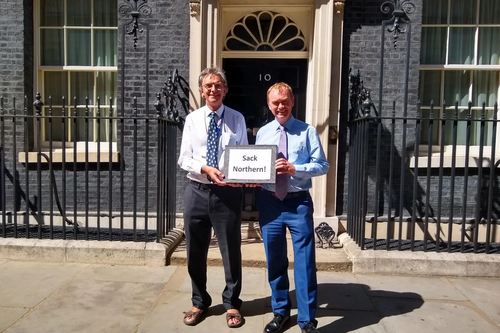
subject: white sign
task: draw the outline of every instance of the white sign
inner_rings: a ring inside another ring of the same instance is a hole
[[[277,146],[273,145],[248,145],[246,146],[238,145],[225,146],[225,164],[223,172],[225,176],[225,181],[229,183],[275,183],[276,172],[275,167],[276,154]]]

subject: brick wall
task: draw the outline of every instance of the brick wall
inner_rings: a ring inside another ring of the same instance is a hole
[[[149,23],[150,35],[149,45],[150,71],[149,114],[156,114],[156,109],[152,106],[156,101],[156,96],[164,86],[170,72],[177,68],[179,76],[188,81],[189,71],[189,4],[181,0],[173,1],[151,1],[147,3],[152,9],[151,16],[143,18],[143,22]],[[146,112],[145,103],[145,90],[144,83],[146,79],[145,73],[146,57],[146,26],[144,32],[138,34],[137,48],[134,50],[132,36],[125,36],[125,45],[121,45],[121,34],[119,38],[119,46],[118,51],[120,56],[125,46],[125,58],[119,61],[119,68],[125,63],[125,79],[121,80],[121,74],[119,69],[119,81],[118,96],[122,96],[122,83],[124,83],[123,94],[124,98],[125,114],[132,113],[133,98],[137,97],[140,112]],[[185,179],[185,173],[178,169],[176,199],[177,211],[181,211],[183,203],[183,191]],[[149,180],[151,184],[142,184],[138,202],[144,202],[144,187],[156,188],[156,178],[154,173],[150,172]],[[150,149],[154,152],[157,145],[157,133],[150,133]],[[126,140],[124,147],[128,152],[128,161],[133,153],[132,140]],[[138,146],[139,151],[143,152],[142,146],[145,142],[145,130],[139,138]],[[156,167],[156,153],[150,156],[150,166]],[[142,165],[137,165],[140,170],[138,177],[144,177],[145,170]],[[120,23],[128,24],[129,18],[120,17]],[[180,147],[181,134],[179,130],[177,138],[177,147]],[[185,115],[179,102],[178,107],[180,114]],[[156,206],[156,202],[149,202],[152,207]],[[117,104],[121,106],[121,100]]]
[[[378,115],[404,117],[404,100],[407,95],[408,103],[406,114],[409,118],[417,116],[422,0],[414,0],[415,12],[408,15],[411,21],[411,39],[407,31],[399,36],[395,48],[393,33],[385,31],[384,52],[381,52],[382,22],[391,18],[392,7],[387,15],[381,11],[381,4],[385,1],[370,1],[354,0],[346,3],[345,9],[343,67],[341,113],[339,147],[339,160],[338,215],[346,215],[348,202],[349,130],[348,124],[349,100],[349,68],[355,75],[359,69],[365,88],[369,90]],[[374,124],[369,132],[367,159],[368,182],[367,187],[368,192],[367,213],[372,216],[377,209],[383,216],[387,216],[388,205],[391,200],[392,216],[410,216],[413,208],[413,202],[416,201],[417,216],[423,216],[426,205],[429,201],[427,213],[435,217],[440,213],[445,219],[452,210],[454,219],[464,216],[472,219],[476,211],[477,185],[477,169],[469,169],[469,178],[465,189],[464,169],[459,167],[456,171],[454,187],[455,197],[451,211],[451,177],[449,168],[444,170],[441,185],[439,178],[439,169],[435,168],[431,170],[429,186],[427,183],[427,170],[421,166],[416,176],[408,162],[415,146],[415,120],[409,121],[406,130],[401,119],[397,121],[393,134],[389,119],[382,121],[381,140],[377,145],[377,129]],[[375,207],[375,168],[377,147],[380,152],[380,180],[379,207]],[[410,43],[409,64],[409,80],[405,79],[407,51],[407,43]],[[392,198],[388,197],[390,173],[392,171]],[[394,148],[393,166],[389,165],[391,148]],[[418,181],[414,198],[413,187],[415,176]],[[408,81],[408,93],[406,96],[404,86]],[[382,95],[380,99],[379,88],[382,83]],[[381,62],[383,58],[383,75],[381,75]],[[498,215],[494,208],[494,218]],[[500,191],[495,187],[494,193]],[[352,193],[354,201],[356,193]],[[464,204],[461,197],[466,198]],[[398,211],[401,206],[403,211]]]
[[[420,47],[421,15],[422,0],[412,1],[415,6],[415,12],[409,15],[411,22],[411,38],[408,32],[399,35],[394,48],[394,34],[386,31],[382,44],[382,26],[384,20],[389,20],[392,16],[393,7],[389,7],[389,13],[382,12],[381,6],[384,1],[372,1],[354,0],[346,3],[344,15],[343,68],[340,127],[339,148],[339,180],[337,211],[337,215],[345,215],[347,210],[348,166],[349,157],[348,153],[349,137],[348,123],[349,101],[349,68],[354,75],[359,71],[365,88],[369,90],[376,109],[371,112],[387,116],[393,114],[393,102],[395,106],[394,113],[401,117],[404,113],[406,59],[407,55],[406,48],[409,42],[410,47],[408,71],[409,70],[407,116],[415,116],[417,109]],[[415,136],[414,128],[408,128],[405,133],[402,127],[397,127],[393,138],[397,154],[402,155],[402,145],[408,147],[413,145]],[[386,155],[390,152],[392,137],[384,137],[380,148],[382,156]],[[375,152],[377,147],[374,137],[369,143],[369,151]],[[401,171],[397,170],[394,177],[399,177]],[[382,83],[382,95],[379,94],[379,88]],[[384,128],[387,133],[387,123]],[[403,24],[402,28],[409,28]],[[407,139],[403,142],[405,134]]]
[[[32,47],[33,43],[33,21],[32,17],[33,9],[32,1],[14,0],[7,0],[2,3],[0,10],[0,73],[1,78],[0,83],[0,91],[1,95],[9,95],[9,98],[4,101],[6,105],[12,105],[14,96],[21,104],[25,95],[31,96],[33,90],[32,85],[27,84],[26,80],[32,81],[33,73]]]
[[[156,94],[160,92],[171,70],[177,69],[181,77],[188,77],[189,60],[189,4],[182,0],[152,1],[147,2],[152,13],[148,16],[141,14],[140,25],[144,32],[138,34],[137,48],[134,49],[132,36],[126,35],[122,44],[123,25],[130,21],[130,16],[123,16],[119,12],[118,53],[119,64],[118,71],[118,99],[117,111],[119,115],[131,116],[135,114],[155,116],[157,112],[153,105],[156,101]],[[67,197],[66,210],[73,210],[73,195],[77,197],[77,211],[95,211],[98,203],[105,209],[110,201],[109,194],[109,183],[114,184],[111,188],[113,211],[118,211],[121,207],[120,200],[123,192],[123,209],[130,212],[136,204],[137,210],[142,213],[145,209],[145,197],[148,196],[148,211],[155,211],[156,201],[158,138],[156,123],[150,123],[149,140],[147,146],[145,122],[139,120],[137,135],[134,135],[135,124],[131,119],[118,124],[118,148],[121,153],[121,163],[113,163],[111,180],[108,172],[102,172],[98,183],[96,163],[66,164],[66,169],[72,171],[76,167],[76,181],[72,172],[67,173],[65,184]],[[33,60],[33,1],[10,0],[2,4],[0,19],[0,74],[0,95],[5,97],[4,113],[23,113],[23,96],[28,96],[27,109],[30,115],[34,112],[32,105],[36,87],[33,78],[34,65]],[[12,151],[13,139],[13,127],[7,123],[3,140],[5,146],[7,174],[13,177],[18,174],[19,189],[23,189],[23,193],[18,193],[14,199],[12,180],[6,177],[6,188],[7,210],[25,208],[26,182],[29,182],[29,201],[36,204],[38,193],[38,180],[36,176],[36,165],[30,165],[30,170],[27,175],[25,166],[19,163],[13,164],[17,159]],[[32,120],[24,123],[20,120],[16,127],[16,139],[17,151],[22,151],[24,143],[23,130],[27,128],[29,135],[29,146],[32,151],[35,140]],[[42,169],[41,185],[42,209],[48,212],[51,197],[50,176],[45,165]],[[54,165],[54,173],[60,196],[62,196],[62,164]],[[133,190],[133,176],[138,178],[137,191]],[[149,80],[149,101],[146,100],[146,81]],[[148,167],[146,169],[145,150],[149,150]],[[16,108],[11,105],[14,96],[18,101]],[[118,7],[129,2],[118,0]],[[108,164],[102,164],[101,169],[108,170]],[[183,203],[177,199],[177,211]],[[179,187],[185,177],[180,174]],[[149,65],[145,60],[149,49]],[[98,185],[100,189],[100,197],[96,196]],[[121,187],[121,172],[123,172],[123,187]],[[88,179],[84,176],[88,167]],[[137,100],[136,108],[134,104],[134,96]],[[180,131],[176,140],[180,142]],[[176,195],[181,196],[179,188]],[[149,78],[145,77],[149,69]],[[149,31],[149,42],[146,40]],[[145,182],[146,173],[149,179]],[[137,155],[137,163],[133,158]],[[53,209],[57,210],[53,201]]]

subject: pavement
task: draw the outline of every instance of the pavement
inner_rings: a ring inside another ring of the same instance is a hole
[[[182,324],[183,311],[190,309],[190,280],[185,266],[165,266],[161,267],[74,263],[54,263],[0,259],[0,332],[13,333],[88,332],[92,333],[125,332],[153,333],[158,332],[246,332],[251,333],[262,332],[265,325],[272,317],[270,305],[270,292],[266,279],[267,269],[259,267],[244,267],[242,296],[243,304],[241,311],[245,318],[245,324],[236,330],[226,327],[224,312],[219,296],[224,286],[224,268],[217,266],[208,266],[208,289],[213,299],[213,304],[203,322],[193,328]],[[319,331],[325,333],[361,332],[380,333],[463,332],[500,333],[500,278],[431,277],[360,274],[349,272],[318,271],[318,309],[317,316]],[[296,309],[294,304],[292,311],[291,327],[284,332],[301,332],[296,323]],[[295,299],[293,274],[290,270],[292,300]]]

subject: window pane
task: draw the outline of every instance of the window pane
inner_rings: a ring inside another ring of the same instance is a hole
[[[481,125],[481,121],[474,121],[471,123],[471,127],[470,146],[479,146],[481,141],[481,134],[484,138],[484,146],[491,146],[492,138],[492,128],[493,130],[492,122],[485,122]],[[482,110],[472,110],[472,119],[480,120],[482,116]],[[493,119],[493,111],[485,111],[485,120]],[[481,132],[481,128],[483,128],[483,135]]]
[[[451,11],[450,24],[474,24],[476,16],[477,0],[453,0],[451,6]]]
[[[117,17],[118,13],[117,6],[117,0],[94,0],[94,26],[101,27],[117,27]]]
[[[94,35],[94,66],[117,66],[117,30],[95,30]]]
[[[67,89],[68,85],[67,74],[66,72],[43,72],[44,80],[44,96],[42,96],[48,106],[48,99],[51,95],[53,105],[62,105],[62,98],[65,97],[66,99],[66,105],[67,103],[68,93]]]
[[[466,145],[466,137],[467,121],[457,121],[457,145]],[[444,145],[453,145],[453,137],[454,133],[453,130],[454,122],[451,120],[446,122],[445,129],[444,127],[445,134]],[[456,116],[456,112],[454,108],[453,110],[445,110],[446,119],[455,119],[455,117],[458,119],[467,119],[468,111],[463,109],[458,111],[458,116]]]
[[[93,104],[93,96],[94,78],[93,80],[94,72],[71,72],[71,79],[70,83],[71,87],[71,95],[72,100],[76,95],[78,105],[85,105],[85,98],[87,97],[89,100],[89,104]],[[73,99],[72,104],[74,103]]]
[[[117,124],[116,119],[105,118],[110,116],[110,110],[107,108],[101,108],[101,118],[99,122],[100,142],[110,142],[108,141],[117,142]],[[111,117],[116,117],[116,108],[114,108]],[[98,139],[96,137],[96,142]]]
[[[64,22],[63,4],[63,0],[41,0],[40,5],[40,26],[63,26]]]
[[[483,24],[500,24],[500,1],[496,0],[481,0],[480,7],[480,23]]]
[[[94,141],[93,137],[94,137],[93,129],[94,127],[94,120],[92,117],[94,116],[94,112],[93,108],[89,108],[88,113],[86,108],[77,108],[77,116],[76,141]]]
[[[67,65],[72,66],[91,66],[91,34],[90,30],[84,29],[86,30],[67,30],[67,45],[66,47],[67,51]]]
[[[457,126],[457,145],[467,145],[467,122],[468,110],[463,109],[459,110],[458,119],[462,119],[462,121],[458,121]],[[469,142],[471,146],[479,146],[481,135],[481,121],[471,121],[470,138]],[[492,134],[493,126],[492,122],[484,122],[483,126],[484,144],[486,146],[491,146],[492,140]],[[453,121],[447,121],[445,128],[445,145],[453,145]],[[471,119],[475,119],[480,120],[481,118],[482,111],[474,110],[471,113]],[[446,110],[446,119],[455,119],[455,110]],[[485,111],[485,119],[493,119],[493,111]]]
[[[444,74],[445,79],[444,82],[444,94],[445,100],[447,105],[454,105],[458,101],[459,106],[467,106],[469,101],[470,71],[445,71]]]
[[[420,71],[419,93],[419,97],[422,105],[430,105],[433,100],[434,105],[441,105],[440,85],[441,83],[441,71]]]
[[[450,28],[449,62],[447,63],[452,64],[474,64],[474,36],[475,28]]]
[[[63,66],[64,64],[63,47],[62,49],[63,41],[63,29],[43,29],[40,31],[41,39],[41,65]]]
[[[479,28],[479,58],[478,60],[479,64],[490,65],[500,65],[500,28]]]
[[[446,49],[447,37],[447,28],[422,28],[421,55],[421,64],[445,64]]]
[[[62,137],[63,127],[61,118],[56,118],[62,115],[62,108],[52,108],[52,114],[53,118],[45,118],[43,122],[44,122],[44,141],[49,141],[50,139],[53,141],[62,141]],[[49,115],[49,107],[44,107],[44,115]]]
[[[66,2],[68,7],[67,12],[67,26],[91,26],[91,0],[70,0]]]
[[[434,109],[432,118],[430,110],[422,110],[421,134],[421,144],[428,144],[430,140],[432,145],[438,145],[438,134],[439,134],[438,130],[439,122],[436,120],[439,116],[439,110]],[[432,123],[432,128],[430,119],[435,119]]]
[[[110,105],[110,98],[114,107],[116,105],[116,101],[117,89],[116,85],[117,81],[117,76],[116,72],[97,72],[96,77],[96,85],[97,97],[99,97],[101,105]]]
[[[422,24],[446,24],[447,20],[447,6],[448,0],[424,0],[423,7]]]
[[[474,71],[473,97],[473,101],[472,99],[473,106],[482,106],[483,102],[486,103],[486,107],[493,107],[497,99],[497,94],[499,87],[499,73],[491,71]]]

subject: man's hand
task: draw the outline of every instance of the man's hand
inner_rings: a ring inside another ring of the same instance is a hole
[[[201,168],[202,173],[203,173],[207,174],[210,178],[215,183],[220,186],[224,186],[228,184],[223,181],[224,179],[224,174],[216,168],[205,165]]]
[[[296,170],[293,164],[289,163],[286,159],[282,158],[280,158],[276,160],[275,165],[276,170],[278,175],[285,174],[287,174],[294,175]]]

